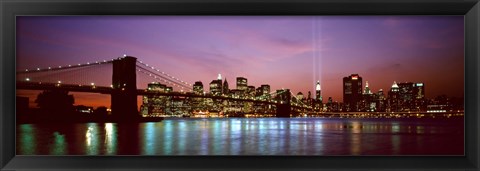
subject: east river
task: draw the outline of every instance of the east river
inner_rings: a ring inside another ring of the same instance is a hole
[[[464,155],[464,117],[457,118],[389,119],[301,118],[167,118],[161,122],[128,124],[118,123],[43,124],[23,124],[17,125],[17,132],[16,147],[17,155],[164,155]]]

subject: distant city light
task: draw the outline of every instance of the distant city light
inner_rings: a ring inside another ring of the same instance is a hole
[[[27,78],[24,80],[29,81],[30,81],[30,78]]]
[[[57,81],[58,85],[59,84],[63,83],[61,81]]]

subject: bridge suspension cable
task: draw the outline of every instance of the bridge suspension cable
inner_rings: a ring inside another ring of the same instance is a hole
[[[142,65],[147,68],[152,70],[153,71],[163,75],[170,78],[171,79],[175,80],[181,83],[189,86],[193,86],[193,84],[187,82],[182,80],[177,77],[175,77],[169,74],[159,70],[160,69],[156,69],[155,67],[142,62],[143,61],[138,61],[136,62],[140,65]]]
[[[109,64],[113,61],[105,61],[106,62],[101,61],[91,62],[93,63],[88,62],[84,64],[70,65],[63,65],[55,68],[49,67],[44,69],[40,68],[33,70],[26,70],[17,72],[16,77],[17,81],[33,82],[44,83],[67,84],[86,85],[99,85],[110,86],[111,84],[110,79],[106,79],[104,76],[109,75],[105,73],[112,72],[111,71],[111,65],[104,65]],[[97,74],[99,73],[103,73],[105,74]]]
[[[137,71],[154,79],[160,81],[158,82],[163,82],[179,88],[184,89],[190,90],[193,89],[192,87],[187,84],[179,82],[179,81],[171,79],[170,78],[155,72],[148,69],[142,66],[137,65]]]
[[[160,80],[166,82],[164,83],[169,83],[178,87],[183,88],[192,89],[192,87],[193,85],[189,83],[171,75],[161,71],[150,65],[146,64],[141,61],[137,61],[137,71],[138,71],[151,77],[157,80]]]
[[[92,65],[107,64],[111,63],[116,59],[112,59],[110,60],[106,60],[91,62],[76,64],[64,65],[45,67],[47,68],[43,68],[37,67],[39,68],[26,69],[19,71],[16,72],[17,74],[30,73],[47,72],[63,70],[67,70],[76,68],[94,66]]]

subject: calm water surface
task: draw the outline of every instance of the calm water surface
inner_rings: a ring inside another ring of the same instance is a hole
[[[123,124],[117,123],[44,124],[22,124],[17,126],[17,155],[121,155],[125,154],[142,155],[464,155],[464,129],[463,118],[451,119],[337,119],[315,118],[214,118],[204,119],[182,118],[175,118],[156,123]]]

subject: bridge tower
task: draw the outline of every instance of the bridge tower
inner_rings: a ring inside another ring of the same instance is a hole
[[[112,115],[115,119],[123,121],[123,120],[127,120],[138,119],[139,115],[137,107],[137,103],[136,70],[136,62],[137,58],[129,56],[117,59],[113,61],[112,85],[113,91],[111,97],[111,103]]]
[[[289,89],[284,89],[282,90],[277,90],[277,97],[276,95],[277,104],[276,117],[290,117],[291,111],[291,105],[290,101],[291,97],[291,94]]]

